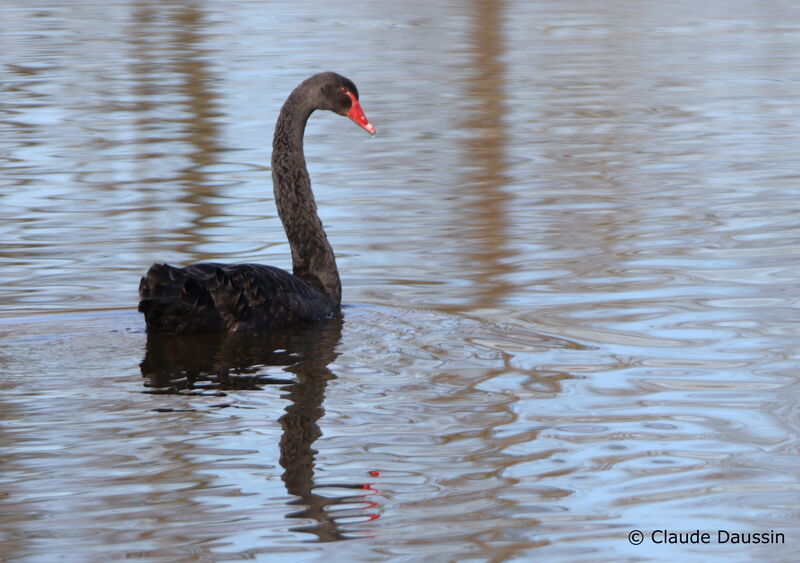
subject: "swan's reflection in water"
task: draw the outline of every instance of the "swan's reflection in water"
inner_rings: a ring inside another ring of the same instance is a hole
[[[288,493],[298,497],[289,503],[303,508],[289,512],[286,517],[314,521],[309,525],[298,526],[290,529],[315,535],[318,541],[336,541],[363,536],[342,530],[343,522],[354,523],[377,519],[374,509],[378,506],[369,498],[374,492],[369,484],[324,484],[325,491],[348,491],[329,496],[316,492],[323,487],[314,480],[315,451],[311,446],[322,435],[317,421],[324,415],[323,400],[328,381],[336,377],[327,367],[337,356],[336,347],[341,337],[342,319],[332,319],[316,326],[285,328],[279,331],[259,334],[148,334],[146,354],[140,366],[148,393],[217,395],[224,396],[229,390],[260,389],[268,385],[281,385],[282,397],[291,401],[279,421],[282,427],[279,462],[284,471],[282,477]]]

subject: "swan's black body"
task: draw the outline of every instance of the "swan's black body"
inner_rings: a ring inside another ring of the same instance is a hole
[[[250,331],[267,329],[284,324],[311,323],[330,316],[339,310],[339,305],[313,289],[300,278],[278,268],[256,264],[232,264],[200,263],[181,268],[155,263],[141,280],[139,310],[144,313],[148,331],[155,332]]]
[[[281,325],[311,323],[339,313],[341,301],[341,285],[334,255],[318,215],[303,154],[303,136],[308,116],[317,109],[327,109],[349,117],[371,133],[375,132],[361,110],[355,85],[345,77],[329,72],[315,75],[303,82],[290,94],[282,108],[276,125],[273,143],[272,171],[275,200],[292,251],[293,275],[275,267],[255,264],[232,264],[202,263],[180,268],[155,263],[141,280],[139,290],[139,310],[144,313],[148,332],[245,331],[262,330]]]

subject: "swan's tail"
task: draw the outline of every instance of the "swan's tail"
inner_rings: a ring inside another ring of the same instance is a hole
[[[219,315],[185,303],[180,301],[168,298],[144,298],[139,303],[138,310],[144,314],[148,332],[197,332],[220,331],[220,320]]]
[[[223,329],[222,320],[206,285],[207,280],[201,276],[207,272],[191,272],[186,269],[172,267],[166,264],[154,264],[141,280],[139,290],[140,300],[138,310],[144,313],[148,332],[195,332],[218,331]]]

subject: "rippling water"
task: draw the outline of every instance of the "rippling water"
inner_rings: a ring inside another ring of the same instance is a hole
[[[498,560],[797,559],[800,555],[797,348],[800,179],[796,146],[800,119],[800,6],[793,2],[404,2],[338,3],[73,1],[59,4],[10,0],[0,6],[0,425],[0,559],[102,561],[131,558],[153,561],[270,559],[315,560]],[[255,337],[148,338],[135,308],[138,277],[154,261],[260,261],[289,268],[289,251],[272,202],[268,161],[272,127],[283,98],[306,75],[330,68],[355,80],[376,138],[334,115],[313,116],[305,145],[318,203],[343,274],[344,322]],[[656,545],[651,531],[720,531],[784,533],[784,544]],[[645,533],[641,546],[627,540],[634,528]]]

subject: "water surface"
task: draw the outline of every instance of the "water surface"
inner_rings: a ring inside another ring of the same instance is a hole
[[[798,160],[800,9],[794,2],[473,2],[339,3],[75,1],[59,4],[11,1],[0,7],[0,383],[1,389],[0,558],[31,561],[186,560],[529,560],[795,559],[799,556],[798,439]],[[345,306],[343,322],[254,337],[149,338],[135,309],[138,278],[153,261],[258,261],[289,268],[289,251],[273,205],[268,164],[272,127],[282,100],[299,81],[319,70],[336,70],[356,81],[365,111],[379,132],[375,139],[332,113],[312,116],[305,148],[318,204],[342,272]],[[656,529],[784,533],[786,543],[775,545],[655,545],[648,537]],[[634,528],[646,533],[643,545],[627,541]]]

